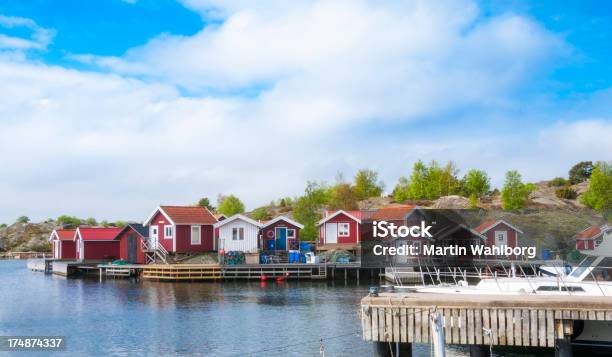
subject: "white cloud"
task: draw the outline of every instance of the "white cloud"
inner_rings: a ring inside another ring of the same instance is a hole
[[[51,42],[55,34],[53,30],[46,29],[37,25],[33,20],[20,17],[6,16],[0,14],[0,30],[2,28],[9,29],[22,27],[30,30],[31,34],[29,38],[16,37],[0,33],[0,50],[44,50]]]
[[[0,159],[3,177],[0,181],[0,206],[0,221],[8,221],[24,213],[38,220],[63,213],[112,219],[141,219],[158,203],[190,203],[205,195],[215,200],[217,193],[236,193],[252,208],[278,197],[301,193],[306,179],[332,179],[339,169],[349,176],[361,166],[379,170],[390,189],[415,159],[453,159],[463,168],[476,167],[490,170],[496,179],[503,176],[503,170],[516,167],[531,174],[533,167],[547,175],[539,160],[548,150],[545,144],[537,155],[525,148],[542,142],[537,135],[506,142],[507,133],[491,128],[486,135],[461,132],[447,113],[477,106],[482,114],[489,108],[502,111],[531,74],[538,71],[542,63],[564,49],[563,41],[528,18],[512,14],[483,20],[473,2],[418,2],[385,4],[361,1],[291,2],[291,6],[271,6],[269,2],[189,2],[188,6],[225,19],[220,25],[211,26],[190,37],[163,35],[114,59],[93,54],[74,54],[71,58],[108,68],[110,73],[87,72],[28,62],[24,57],[0,57]],[[379,128],[415,121],[424,117],[446,118],[435,135],[419,136],[418,125],[410,137],[400,131],[380,135]]]

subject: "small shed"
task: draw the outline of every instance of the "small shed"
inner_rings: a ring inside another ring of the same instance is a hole
[[[130,223],[121,231],[115,239],[119,241],[120,249],[120,259],[133,264],[145,264],[146,262],[145,252],[143,248],[148,236],[149,229],[141,224],[135,223]]]
[[[262,224],[241,214],[236,214],[222,221],[215,223],[214,227],[218,229],[219,250],[230,251],[253,252],[257,252],[259,247],[258,242],[260,231],[263,226]]]
[[[122,230],[122,228],[81,227],[76,229],[74,239],[76,246],[76,258],[81,261],[86,260],[114,260],[120,257],[120,242],[115,239]]]
[[[360,242],[361,211],[349,211],[339,210],[337,211],[330,211],[326,212],[326,217],[322,219],[318,222],[319,232],[319,244],[327,245],[330,244],[356,244]]]
[[[473,229],[486,238],[486,245],[490,247],[495,246],[501,247],[502,246],[506,246],[512,248],[519,246],[519,237],[523,232],[523,231],[504,220],[489,220],[482,223]],[[509,259],[518,259],[519,257],[513,255],[506,257]],[[505,256],[501,256],[501,258],[505,258]]]
[[[53,259],[60,260],[76,260],[76,244],[74,240],[76,231],[75,229],[57,229],[52,231],[49,240],[53,246]]]
[[[262,230],[263,249],[268,250],[295,250],[299,249],[300,231],[305,226],[285,216],[279,216],[271,220],[263,223]]]

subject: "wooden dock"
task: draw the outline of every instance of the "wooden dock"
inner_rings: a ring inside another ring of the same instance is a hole
[[[299,279],[327,279],[327,266],[324,264],[280,264],[248,265],[229,265],[207,264],[158,264],[156,265],[147,265],[141,266],[143,279],[158,280],[235,280],[244,279],[259,280],[264,276],[268,278]]]
[[[152,280],[171,280],[175,281],[182,280],[219,280],[221,277],[221,266],[217,264],[151,264],[142,266],[142,278]]]
[[[573,333],[574,321],[612,321],[612,297],[593,297],[542,295],[466,295],[415,293],[382,293],[377,296],[367,296],[361,300],[361,314],[363,339],[367,341],[390,343],[431,343],[436,339],[432,335],[431,322],[432,314],[442,316],[444,343],[449,344],[492,346],[557,347],[561,341],[567,341]]]

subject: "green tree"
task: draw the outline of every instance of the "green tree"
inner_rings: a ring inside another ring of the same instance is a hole
[[[127,226],[128,223],[126,221],[120,220],[118,220],[110,224],[115,227],[123,227]]]
[[[210,211],[213,212],[215,211],[215,207],[211,205],[209,200],[208,197],[204,197],[200,199],[197,204],[200,207],[206,208]]]
[[[582,161],[572,167],[569,172],[568,177],[571,184],[575,184],[586,181],[591,175],[594,168],[592,161]]]
[[[353,188],[350,184],[346,183],[340,183],[333,187],[329,194],[331,195],[329,204],[331,209],[354,210],[358,209],[358,201],[357,196]]]
[[[2,223],[1,225],[0,223],[0,228],[6,228],[7,226],[7,224],[6,223]]]
[[[240,213],[244,213],[245,207],[243,203],[235,196],[233,195],[223,196],[223,200],[220,203],[218,209],[219,212],[229,217]]]
[[[409,178],[401,177],[393,192],[394,200],[401,201],[408,199],[416,200],[423,199],[436,199],[440,197],[456,193],[460,187],[460,183],[457,177],[458,171],[454,163],[450,161],[442,168],[436,161],[432,161],[428,166],[420,160],[414,164],[411,174]]]
[[[479,198],[485,195],[490,189],[490,179],[485,171],[476,169],[472,169],[464,176],[463,183],[463,188],[465,196],[472,198]]]
[[[378,179],[378,172],[368,169],[363,169],[358,171],[355,177],[354,182],[354,192],[358,200],[362,200],[373,197],[379,197],[382,195],[384,188],[384,183]]]
[[[265,220],[270,218],[270,212],[269,214],[268,209],[266,206],[262,206],[257,208],[251,212],[250,216],[255,220]]]
[[[525,207],[529,194],[535,190],[535,185],[531,184],[525,184],[520,180],[522,179],[520,173],[516,170],[511,170],[506,173],[506,178],[502,192],[502,205],[505,210],[510,210],[519,209]]]
[[[323,205],[329,202],[329,188],[323,183],[318,183],[310,180],[307,184],[304,195],[296,199],[294,205],[293,215],[296,220],[304,225],[304,227],[300,233],[300,237],[302,240],[315,241],[318,235],[316,224],[319,219],[319,211],[322,209]]]
[[[404,177],[400,177],[397,184],[394,189],[392,193],[394,200],[399,202],[404,201],[409,199],[409,188],[410,182],[408,178]]]
[[[549,181],[547,185],[549,187],[559,187],[564,186],[569,183],[567,182],[569,181],[564,178],[560,177],[556,177]]]
[[[92,226],[96,226],[97,224],[97,220],[95,218],[91,217],[85,220],[85,224]]]
[[[24,224],[30,222],[30,221],[29,217],[25,216],[19,216],[21,217],[17,218],[17,223],[22,223]]]
[[[72,216],[64,215],[60,215],[62,216],[57,217],[56,222],[58,225],[65,226],[69,226],[76,227],[83,223],[82,222],[79,218]]]
[[[580,197],[581,202],[592,209],[602,212],[606,217],[610,217],[612,214],[612,162],[603,162],[603,161],[596,164],[592,172],[587,190]]]
[[[112,224],[107,221],[108,220],[103,220],[100,222],[100,226],[105,227],[103,228],[107,228],[111,226]]]

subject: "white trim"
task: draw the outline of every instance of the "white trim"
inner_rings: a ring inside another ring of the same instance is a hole
[[[164,239],[174,239],[175,234],[175,230],[173,225],[164,225]],[[169,236],[167,234],[167,229],[170,228],[171,232]]]
[[[298,222],[295,221],[290,219],[289,218],[282,215],[281,215],[265,223],[262,228],[268,227],[269,226],[273,224],[282,220],[299,228],[303,230],[304,226]]]
[[[262,224],[256,221],[241,214],[236,214],[222,221],[219,221],[213,225],[214,229],[222,226],[228,223],[232,222],[236,220],[241,220],[245,222],[249,223],[258,227],[258,228],[262,228],[263,226]]]
[[[148,218],[143,222],[143,226],[146,226],[150,224],[150,222],[155,216],[158,212],[161,212],[166,219],[173,225],[175,225],[175,223],[173,221],[159,205]]]
[[[232,241],[244,241],[245,239],[245,231],[244,227],[232,227]],[[234,231],[236,231],[236,239],[234,239]],[[242,239],[241,236],[240,231],[241,233],[242,231]]]
[[[296,239],[297,235],[296,234],[297,230],[293,228],[287,228],[287,239]],[[289,237],[289,231],[292,231],[293,233],[293,237]]]
[[[202,232],[201,225],[193,225],[191,226],[190,227],[190,245],[201,245],[202,243]],[[193,229],[196,228],[197,228],[198,232],[197,239],[198,237],[197,243],[194,243],[193,236]]]
[[[59,235],[57,234],[57,230],[53,230],[48,239],[49,243],[50,242],[54,240],[54,235],[59,241]]]
[[[479,233],[483,234],[500,224],[503,223],[514,230],[521,234],[523,234],[523,232],[521,230],[507,222],[503,220],[498,220],[493,224],[488,227]]]
[[[333,214],[326,217],[320,220],[317,224],[317,225],[321,225],[325,223],[335,217],[339,215],[339,214],[343,214],[352,219],[358,223],[361,224],[361,220],[355,217],[347,212],[343,210],[338,210]]]

